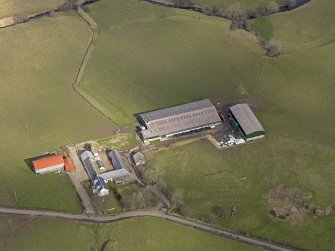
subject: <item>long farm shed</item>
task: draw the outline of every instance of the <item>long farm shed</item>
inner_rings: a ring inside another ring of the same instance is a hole
[[[144,113],[138,115],[138,120],[141,125],[141,134],[144,142],[147,142],[158,139],[162,139],[182,134],[215,127],[217,125],[221,124],[221,120],[215,107],[210,100],[206,99],[194,102],[171,107]]]

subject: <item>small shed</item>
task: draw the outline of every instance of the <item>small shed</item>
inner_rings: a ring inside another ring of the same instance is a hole
[[[145,165],[146,163],[145,155],[144,154],[140,152],[136,152],[133,156],[134,157],[132,157],[135,164],[137,166]]]
[[[73,160],[69,157],[67,157],[64,161],[65,167],[65,171],[68,172],[74,171],[76,169],[76,165],[75,167]]]
[[[37,174],[42,174],[50,172],[57,171],[64,169],[64,160],[62,155],[49,155],[51,156],[46,156],[41,158],[34,161],[33,160],[34,172]]]

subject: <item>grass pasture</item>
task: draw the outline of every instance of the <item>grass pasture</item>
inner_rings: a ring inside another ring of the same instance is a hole
[[[284,52],[294,52],[306,48],[316,47],[326,45],[333,42],[335,38],[335,28],[333,24],[334,18],[334,14],[335,2],[331,0],[313,0],[308,4],[293,11],[274,15],[269,17],[273,26],[273,34],[275,39],[279,40],[282,44]]]
[[[65,2],[65,0],[0,0],[0,18],[3,17],[19,15],[26,15],[44,11],[55,8]]]
[[[37,219],[23,218],[20,217],[12,219],[5,217],[0,217],[0,249],[4,251],[28,250],[41,251],[48,250],[52,251],[65,250],[101,250],[105,242],[110,239],[103,250],[110,250],[149,251],[160,250],[164,251],[177,250],[193,251],[200,250],[222,251],[245,250],[261,250],[258,248],[251,246],[189,228],[174,224],[164,220],[149,218],[145,218],[125,221],[102,225],[73,222],[58,220]]]
[[[269,41],[270,40],[273,38],[273,28],[271,20],[269,17],[262,17],[251,21],[252,27],[255,31],[259,33],[263,38]]]
[[[267,131],[267,139],[263,142],[218,153],[210,144],[198,143],[167,152],[159,152],[151,164],[165,169],[167,183],[171,190],[182,188],[185,192],[185,203],[190,208],[189,215],[199,218],[217,203],[227,206],[237,205],[240,209],[238,217],[231,219],[222,218],[218,225],[307,249],[330,249],[329,241],[334,231],[334,216],[315,219],[309,215],[298,223],[282,222],[269,216],[270,206],[264,195],[281,184],[307,196],[311,204],[323,207],[329,206],[334,200],[332,178],[334,174],[334,116],[328,116],[335,113],[331,95],[334,91],[334,45],[272,59],[263,58],[263,52],[246,32],[229,32],[229,22],[213,17],[209,17],[182,10],[168,9],[130,0],[121,2],[116,0],[112,2],[103,1],[91,6],[90,12],[99,25],[101,31],[94,45],[94,51],[82,80],[82,87],[111,110],[115,115],[115,120],[126,124],[131,122],[134,113],[208,97],[215,99],[224,97],[229,100],[255,96],[261,101],[256,113]],[[309,9],[311,5],[307,5],[298,10],[273,16],[268,22],[280,15],[290,16],[297,12]],[[237,91],[242,85],[249,95],[243,95]],[[273,23],[273,36],[277,39],[278,30]],[[271,34],[271,30],[268,26],[265,31]],[[246,176],[246,182],[241,181]]]
[[[136,137],[135,132],[132,132],[128,133],[117,133],[110,137],[108,137],[98,140],[99,143],[109,148],[114,149],[121,150],[125,150],[135,146],[136,144]]]
[[[36,177],[25,163],[25,159],[37,156],[66,144],[83,141],[92,138],[103,137],[111,133],[113,125],[84,102],[74,93],[71,86],[85,49],[89,36],[88,28],[73,12],[39,20],[0,30],[0,51],[2,62],[0,66],[1,75],[0,84],[0,124],[1,138],[0,149],[4,154],[0,160],[0,191],[1,195],[0,204],[11,206],[46,208],[75,212],[81,212],[81,205],[73,187],[66,177],[55,174],[42,175]]]
[[[112,112],[119,123],[125,125],[134,121],[133,114],[145,111],[204,98],[240,97],[235,88],[240,85],[252,85],[256,83],[265,61],[262,57],[263,52],[248,35],[241,31],[229,32],[229,22],[224,20],[198,14],[183,10],[170,9],[132,0],[122,1],[115,1],[102,1],[90,6],[90,13],[99,25],[101,30],[97,39],[94,44],[94,50],[81,81],[81,87]],[[244,70],[244,74],[238,73]]]

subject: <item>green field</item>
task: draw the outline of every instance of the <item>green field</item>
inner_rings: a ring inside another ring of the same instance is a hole
[[[205,98],[223,101],[254,97],[257,104],[256,113],[268,133],[265,141],[220,152],[204,141],[156,153],[151,163],[165,170],[165,179],[171,192],[178,188],[184,189],[185,213],[200,219],[216,206],[223,206],[228,213],[217,221],[218,226],[244,232],[310,250],[331,250],[334,245],[335,216],[314,217],[309,214],[296,221],[274,219],[269,213],[272,206],[266,195],[280,185],[304,195],[310,205],[326,207],[334,204],[335,146],[335,107],[333,103],[335,69],[334,52],[335,54],[333,16],[334,3],[330,0],[315,0],[300,9],[255,21],[255,27],[269,39],[273,37],[282,43],[284,55],[277,58],[266,58],[252,35],[242,31],[229,32],[230,22],[216,17],[209,17],[184,10],[160,7],[134,0],[102,0],[90,6],[90,14],[98,24],[98,31],[93,44],[93,50],[80,83],[82,88],[114,115],[114,120],[123,125],[134,123],[133,114],[144,111]],[[1,77],[0,82],[0,131],[2,135],[0,149],[4,154],[0,161],[0,203],[4,205],[46,208],[81,213],[81,205],[66,175],[53,174],[36,177],[23,160],[66,144],[110,136],[114,125],[94,110],[73,92],[71,87],[89,39],[89,28],[73,13],[67,13],[0,30]],[[1,234],[5,250],[21,250],[23,246],[43,250],[50,247],[58,250],[59,239],[64,239],[64,246],[76,250],[87,249],[88,245],[100,248],[108,233],[112,232],[111,250],[128,249],[156,250],[166,237],[166,250],[185,249],[185,242],[190,250],[200,249],[227,250],[246,249],[231,242],[158,220],[143,219],[113,224],[114,228],[54,221],[51,231],[42,231],[51,221],[41,220],[27,221],[27,225],[16,224],[10,235],[5,229]],[[235,217],[229,217],[229,208],[235,204],[239,209]],[[6,218],[1,224],[8,227],[9,223]],[[129,138],[126,145],[134,139]]]
[[[20,15],[26,15],[44,11],[51,9],[53,9],[65,2],[65,0],[0,0],[0,18],[2,17]]]
[[[274,37],[281,42],[286,52],[292,52],[306,48],[325,45],[333,42],[335,38],[335,28],[333,24],[334,18],[334,14],[335,2],[331,0],[313,0],[308,4],[300,8],[290,12],[282,13],[270,16],[270,19],[273,26]]]
[[[271,40],[273,37],[273,26],[270,18],[268,17],[263,17],[256,19],[251,22],[252,26],[253,29],[261,35],[261,37],[262,37],[267,40]]]
[[[129,133],[119,133],[115,134],[112,136],[108,137],[98,140],[99,143],[111,149],[124,150],[129,149],[135,146],[136,144],[135,132],[131,132]]]
[[[239,85],[256,84],[265,60],[262,56],[263,52],[244,32],[229,32],[229,21],[181,10],[168,9],[133,0],[102,1],[92,5],[90,13],[99,25],[100,31],[97,39],[94,44],[94,50],[81,81],[82,88],[115,114],[114,120],[121,124],[125,125],[134,121],[132,114],[152,109],[205,98],[240,97],[236,89]]]
[[[4,251],[27,250],[41,251],[48,250],[52,251],[65,250],[105,250],[150,251],[163,250],[161,251],[180,250],[190,251],[203,250],[231,251],[240,250],[261,250],[261,249],[220,237],[209,234],[193,229],[170,223],[164,220],[149,218],[130,220],[110,224],[100,225],[88,224],[58,220],[37,219],[25,218],[20,217],[12,219],[3,216],[0,220],[0,248]],[[104,244],[110,237],[110,241],[102,248]]]
[[[38,207],[77,212],[81,212],[81,204],[69,179],[64,175],[53,174],[37,176],[29,169],[24,160],[54,149],[66,144],[79,142],[88,139],[102,137],[110,134],[113,128],[112,124],[79,98],[73,91],[71,85],[74,79],[89,38],[89,32],[86,24],[74,14],[58,15],[51,18],[45,18],[6,29],[0,30],[0,51],[2,62],[0,66],[1,75],[0,84],[0,127],[1,137],[0,150],[4,153],[0,161],[0,191],[1,195],[0,204],[5,205],[15,205],[25,207]]]
[[[335,116],[328,116],[335,112],[332,100],[334,89],[334,44],[324,47],[274,59],[263,58],[263,52],[245,32],[230,32],[226,21],[181,10],[167,9],[130,0],[124,1],[100,2],[92,6],[90,13],[99,24],[100,32],[94,45],[95,49],[82,80],[82,87],[115,114],[115,120],[126,124],[131,122],[134,113],[208,97],[216,100],[224,98],[228,100],[257,96],[258,105],[257,114],[267,131],[267,141],[218,153],[208,143],[200,143],[167,152],[158,153],[152,164],[165,169],[167,182],[171,189],[180,188],[185,189],[185,202],[189,207],[191,216],[200,217],[217,203],[224,206],[238,205],[240,211],[236,218],[220,220],[219,225],[239,231],[246,231],[255,235],[308,249],[330,249],[334,230],[334,216],[315,219],[309,215],[297,223],[282,222],[269,216],[270,206],[264,196],[280,184],[306,195],[312,205],[323,207],[331,205],[335,198],[333,193],[334,157]],[[273,24],[273,36],[283,42],[290,37],[284,34],[280,37],[275,18],[284,15],[291,16],[303,10],[307,17],[311,4],[298,10],[270,17]],[[238,90],[241,85],[249,95],[242,95]],[[301,29],[310,29],[309,24],[300,23]],[[204,175],[209,175],[204,183]],[[331,6],[329,1],[323,5]]]

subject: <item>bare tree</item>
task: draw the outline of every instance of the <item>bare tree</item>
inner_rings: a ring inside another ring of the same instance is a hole
[[[189,8],[194,6],[193,2],[190,0],[172,0],[172,2],[176,7],[181,8]]]
[[[183,196],[184,192],[183,189],[176,189],[172,195],[171,198],[171,202],[172,208],[178,208],[184,204]]]
[[[273,39],[269,41],[266,41],[263,46],[266,51],[266,55],[270,57],[278,57],[280,55],[281,51],[281,44],[277,40]]]

